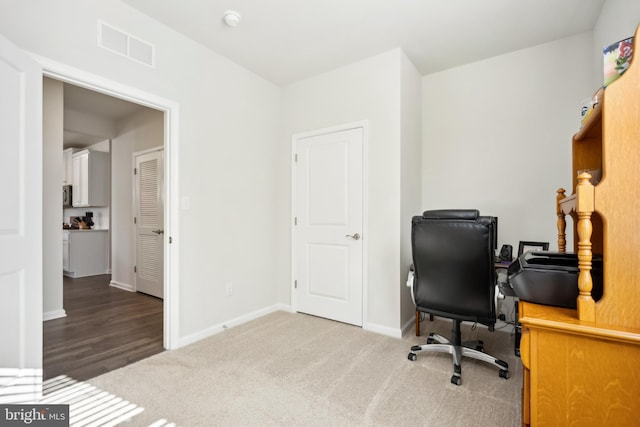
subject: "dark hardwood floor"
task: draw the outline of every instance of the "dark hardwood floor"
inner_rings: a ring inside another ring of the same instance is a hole
[[[109,286],[110,275],[101,275],[74,279],[64,277],[64,307],[67,317],[44,322],[43,333],[43,363],[45,380],[63,374],[78,380],[85,380],[127,365],[163,351],[163,300],[142,293],[130,292]]]

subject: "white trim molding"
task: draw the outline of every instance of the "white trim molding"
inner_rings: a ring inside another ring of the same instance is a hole
[[[408,332],[411,328],[415,327],[415,316],[413,316],[402,326],[401,330],[401,334],[403,335]]]
[[[123,290],[131,292],[136,292],[136,291],[135,287],[129,284],[122,283],[117,281],[111,280],[110,282],[110,286],[113,287]]]
[[[385,326],[374,324],[369,322],[366,327],[363,327],[363,329],[383,335],[388,336],[395,338],[402,338],[402,330],[397,328],[392,328]]]
[[[46,312],[43,313],[43,321],[53,320],[56,319],[66,317],[66,312],[63,308],[59,310],[55,310]]]
[[[201,340],[215,335],[229,328],[237,326],[259,318],[272,313],[279,311],[293,312],[290,306],[283,304],[275,304],[275,305],[264,308],[229,320],[223,323],[209,327],[201,331],[191,334],[180,339],[179,347],[187,346]]]

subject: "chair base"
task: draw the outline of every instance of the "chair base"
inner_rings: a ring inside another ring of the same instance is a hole
[[[462,356],[469,357],[492,365],[500,369],[499,376],[505,379],[509,379],[508,363],[483,352],[483,345],[482,341],[459,342],[460,334],[460,321],[454,320],[453,343],[444,337],[438,334],[432,333],[428,337],[426,345],[411,347],[411,351],[408,355],[408,360],[415,361],[417,357],[416,353],[426,351],[433,352],[450,353],[453,357],[453,362],[454,372],[451,378],[451,383],[457,385],[462,384],[461,373],[461,368]]]

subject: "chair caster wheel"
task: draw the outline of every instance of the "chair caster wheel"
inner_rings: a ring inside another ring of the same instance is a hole
[[[408,360],[412,361],[416,361],[417,359],[417,355],[414,353],[409,353],[408,356]]]
[[[458,375],[453,375],[451,378],[451,383],[457,386],[461,385],[462,381],[461,382],[461,377],[457,376]]]
[[[484,348],[483,345],[477,345],[475,348],[476,351],[484,352]]]
[[[499,375],[501,378],[508,379],[509,377],[509,371],[505,370],[500,370]]]
[[[428,344],[432,344],[436,341],[432,338],[427,338],[426,343]]]

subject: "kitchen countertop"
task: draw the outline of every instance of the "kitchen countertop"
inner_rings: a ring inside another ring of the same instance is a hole
[[[104,231],[108,231],[108,229],[74,229],[68,228],[70,229],[63,229],[63,231],[76,232],[91,232]]]

